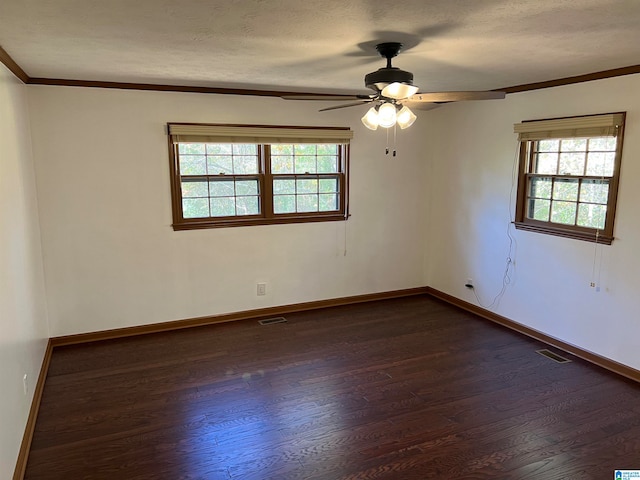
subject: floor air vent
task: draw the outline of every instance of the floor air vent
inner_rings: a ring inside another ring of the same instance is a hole
[[[268,325],[281,323],[285,323],[287,322],[286,318],[282,317],[274,317],[276,318],[264,319],[259,321],[260,326],[261,325]]]
[[[565,363],[570,362],[572,361],[555,353],[547,349],[543,349],[541,350],[537,350],[536,353],[538,353],[558,363]]]

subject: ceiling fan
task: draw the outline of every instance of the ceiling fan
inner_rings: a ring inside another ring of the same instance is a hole
[[[362,118],[363,125],[375,131],[379,126],[389,128],[397,125],[404,129],[410,126],[417,119],[409,107],[426,110],[437,107],[441,103],[471,100],[503,99],[506,92],[498,91],[462,91],[419,93],[417,86],[413,85],[413,73],[392,66],[391,59],[399,54],[403,44],[398,42],[386,42],[375,45],[378,53],[387,60],[386,66],[366,75],[364,80],[365,86],[373,90],[374,94],[346,95],[289,95],[281,97],[288,100],[320,100],[329,101],[352,100],[352,102],[319,109],[325,111],[362,105],[369,103],[376,103]]]

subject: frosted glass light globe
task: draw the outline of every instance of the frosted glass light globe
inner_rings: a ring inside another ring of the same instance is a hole
[[[384,103],[379,107],[378,114],[378,122],[381,127],[385,128],[389,128],[395,125],[397,117],[396,108],[394,104],[388,103]]]
[[[362,118],[361,120],[365,127],[371,130],[377,130],[379,123],[379,117],[378,113],[375,108],[376,107],[371,107],[367,112]]]

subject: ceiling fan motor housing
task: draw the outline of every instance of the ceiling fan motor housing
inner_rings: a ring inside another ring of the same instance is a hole
[[[401,83],[409,85],[413,85],[413,75],[411,72],[405,71],[395,67],[389,68],[381,68],[374,72],[369,73],[365,77],[365,83],[366,87],[374,90],[380,92],[388,85],[395,82]]]
[[[413,74],[391,66],[391,59],[398,55],[403,45],[398,42],[386,42],[376,45],[376,49],[381,56],[387,59],[387,63],[386,67],[381,68],[374,72],[370,73],[365,76],[365,86],[375,91],[380,92],[389,84],[397,82],[409,85],[413,85]]]

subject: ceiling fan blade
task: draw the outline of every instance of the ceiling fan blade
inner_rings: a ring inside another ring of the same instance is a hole
[[[371,102],[375,100],[373,99],[362,99],[361,101],[344,104],[334,106],[325,108],[319,110],[320,112],[338,109],[350,107],[355,106],[363,105]]]
[[[280,98],[287,100],[309,100],[338,101],[353,100],[364,99],[369,99],[372,97],[369,95],[328,95],[318,94],[314,95],[313,94],[309,95],[285,95]]]
[[[426,102],[430,103],[437,102],[450,102],[472,100],[480,100],[501,99],[505,98],[505,92],[499,91],[458,91],[454,92],[444,92],[422,93],[416,93],[408,99],[411,102]]]
[[[419,102],[405,101],[403,101],[402,104],[405,105],[411,109],[425,111],[435,109],[442,105],[438,103]]]

